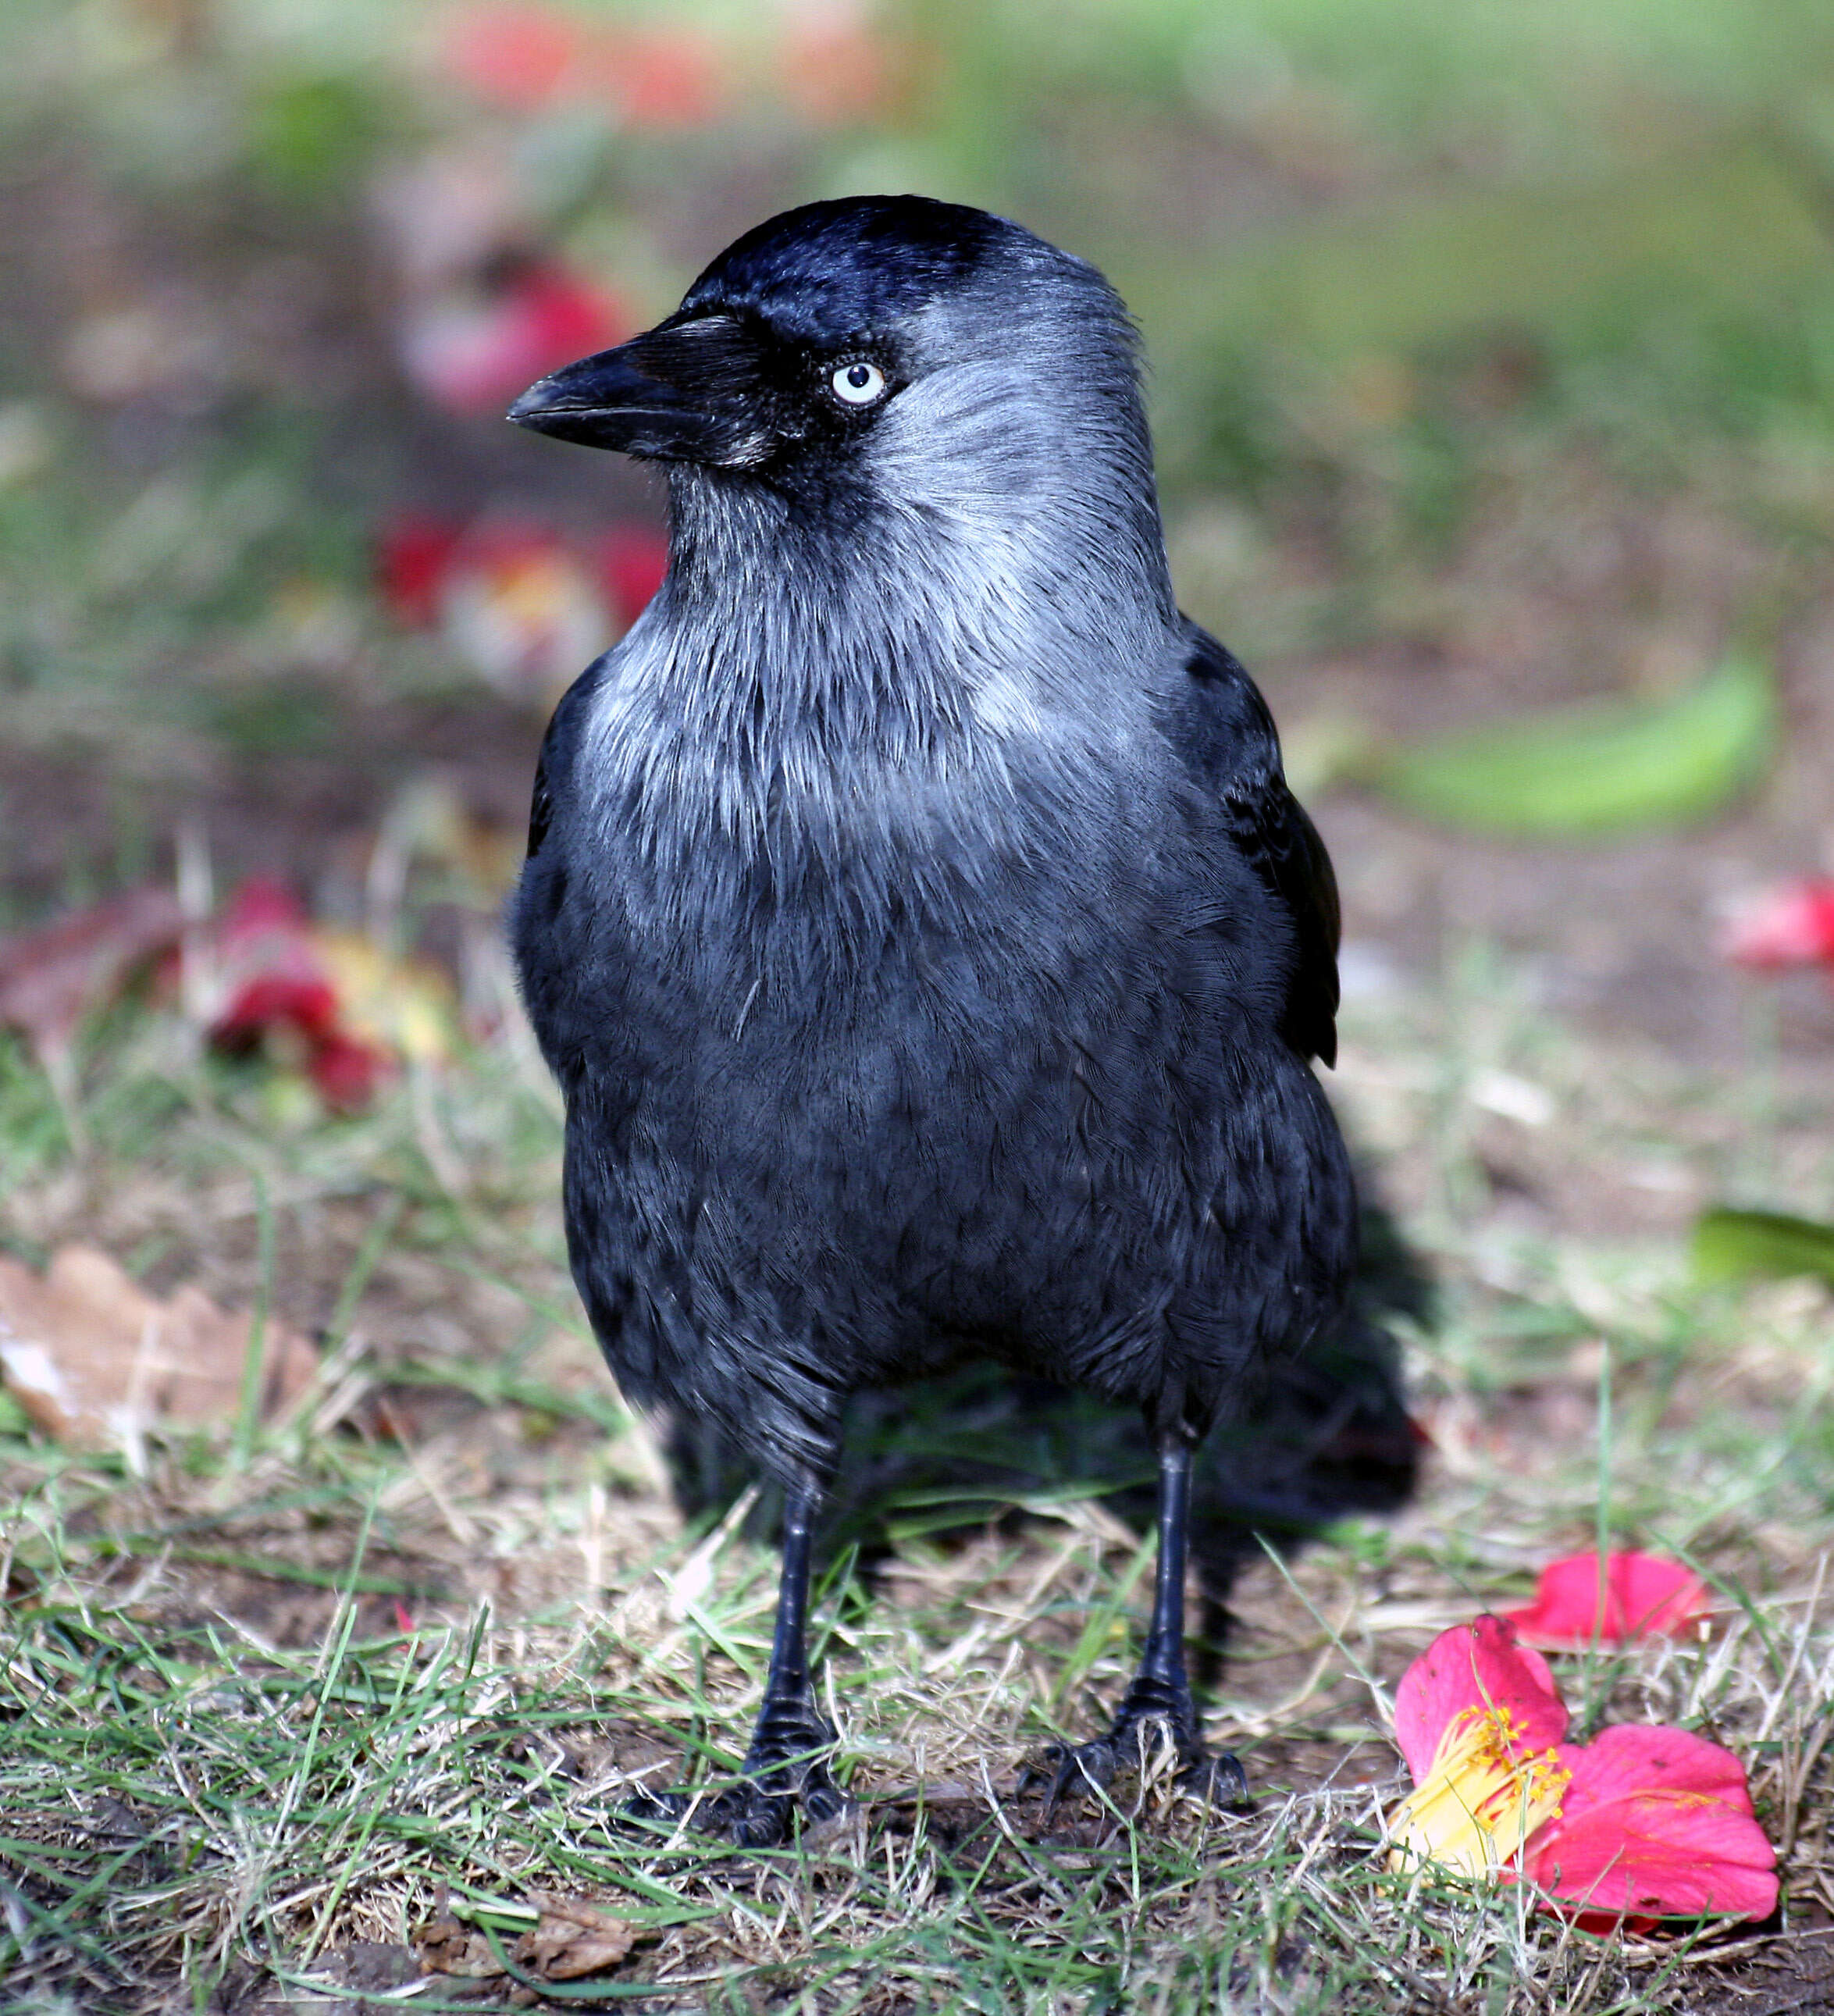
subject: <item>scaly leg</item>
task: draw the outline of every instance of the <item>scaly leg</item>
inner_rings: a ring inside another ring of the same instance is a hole
[[[1180,1765],[1180,1779],[1214,1800],[1226,1789],[1233,1799],[1246,1798],[1246,1778],[1232,1754],[1210,1758],[1202,1745],[1198,1715],[1188,1681],[1184,1649],[1184,1615],[1192,1444],[1187,1436],[1174,1432],[1162,1437],[1160,1451],[1159,1541],[1153,1610],[1140,1666],[1106,1734],[1077,1746],[1053,1745],[1049,1760],[1055,1766],[1047,1801],[1048,1809],[1069,1793],[1106,1787],[1120,1767],[1131,1764],[1144,1769],[1156,1730],[1171,1742]],[[1045,1774],[1027,1770],[1021,1789]]]
[[[771,1655],[763,1701],[739,1783],[701,1809],[700,1823],[750,1848],[775,1845],[790,1838],[795,1811],[815,1823],[834,1820],[848,1803],[822,1760],[837,1741],[836,1732],[816,1706],[807,1664],[806,1638],[813,1527],[821,1494],[811,1486],[790,1490],[786,1502],[781,1581]],[[689,1804],[681,1795],[645,1795],[631,1803],[635,1817],[655,1820],[678,1820]]]

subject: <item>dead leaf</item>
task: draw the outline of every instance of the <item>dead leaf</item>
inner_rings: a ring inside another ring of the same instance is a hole
[[[17,1262],[0,1257],[0,1372],[19,1404],[41,1429],[69,1446],[95,1449],[131,1449],[148,1428],[162,1424],[195,1427],[233,1420],[239,1408],[252,1319],[249,1314],[225,1312],[196,1287],[186,1284],[164,1301],[143,1291],[110,1256],[93,1248],[70,1244],[58,1250],[43,1278]],[[263,1341],[262,1413],[275,1413],[304,1390],[316,1367],[317,1355],[304,1335],[269,1318]]]
[[[448,1915],[433,1920],[417,1936],[415,1943],[423,1967],[430,1973],[466,1979],[486,1979],[502,1975],[505,1971],[492,1955],[487,1942],[480,1935]]]
[[[585,1901],[552,1893],[530,1892],[529,1900],[541,1913],[535,1929],[520,1936],[511,1950],[512,1958],[551,1980],[571,1980],[597,1973],[624,1960],[635,1942],[638,1928]]]
[[[130,891],[41,927],[0,939],[0,1023],[26,1035],[41,1057],[65,1047],[86,1015],[120,990],[136,967],[176,945],[186,920],[177,896],[167,887],[147,887]]]

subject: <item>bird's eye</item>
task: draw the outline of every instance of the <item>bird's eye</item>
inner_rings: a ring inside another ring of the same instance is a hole
[[[842,365],[832,373],[829,383],[835,396],[847,405],[858,407],[873,404],[883,396],[886,388],[884,375],[878,367],[861,359]]]

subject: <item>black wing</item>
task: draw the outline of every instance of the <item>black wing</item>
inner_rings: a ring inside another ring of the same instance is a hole
[[[1336,878],[1322,840],[1286,783],[1275,727],[1261,695],[1242,667],[1220,642],[1188,622],[1192,649],[1186,665],[1188,682],[1172,716],[1174,740],[1195,774],[1215,793],[1228,833],[1268,891],[1287,914],[1295,932],[1296,956],[1278,1027],[1282,1037],[1300,1055],[1335,1063],[1340,913]]]

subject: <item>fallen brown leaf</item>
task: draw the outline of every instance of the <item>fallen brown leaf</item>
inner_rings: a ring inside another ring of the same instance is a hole
[[[417,1936],[415,1944],[423,1967],[430,1973],[466,1979],[487,1979],[502,1975],[505,1971],[492,1955],[487,1942],[481,1936],[448,1915],[433,1920]]]
[[[46,925],[0,939],[0,1024],[26,1035],[41,1057],[67,1045],[86,1014],[117,993],[137,967],[177,944],[186,920],[175,895],[166,887],[148,887],[131,890]]]
[[[23,1409],[42,1430],[69,1445],[95,1450],[129,1446],[149,1428],[162,1423],[194,1427],[232,1420],[238,1411],[253,1319],[246,1312],[225,1312],[196,1286],[184,1285],[164,1301],[143,1291],[110,1256],[93,1248],[70,1244],[58,1250],[42,1278],[19,1262],[0,1257],[0,1375]],[[260,1403],[264,1415],[277,1411],[304,1390],[316,1365],[316,1354],[304,1335],[269,1318],[264,1330]]]
[[[531,1892],[529,1899],[541,1913],[535,1929],[520,1936],[511,1950],[512,1958],[552,1980],[571,1980],[599,1972],[624,1960],[635,1942],[638,1928],[584,1901],[552,1893]]]

